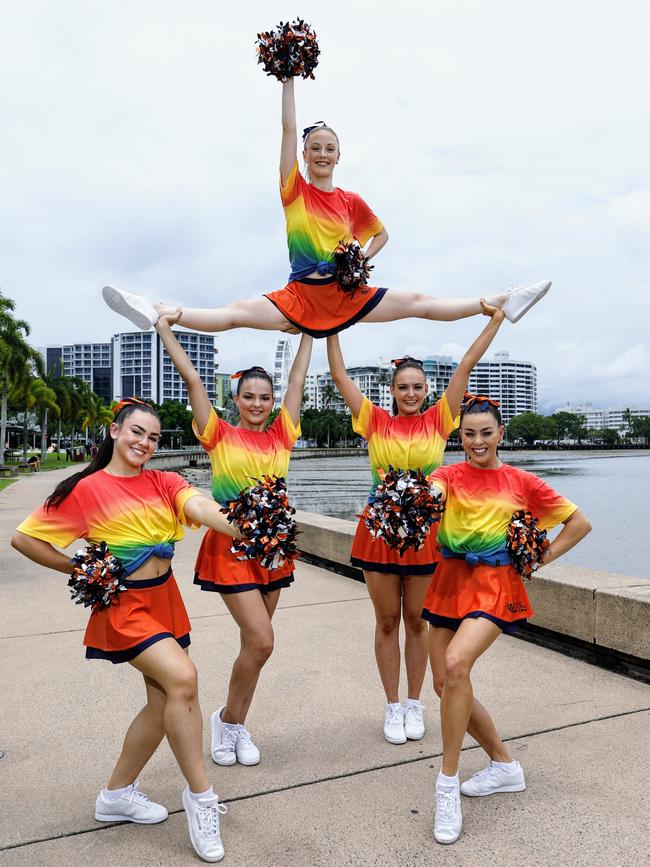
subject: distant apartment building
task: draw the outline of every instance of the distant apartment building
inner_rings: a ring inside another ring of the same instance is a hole
[[[482,359],[475,367],[470,375],[468,388],[473,394],[485,395],[499,401],[503,422],[507,425],[512,418],[523,413],[537,411],[537,383],[536,366],[530,362],[511,359],[508,351],[496,352],[492,359]]]
[[[48,372],[57,367],[63,362],[63,375],[67,377],[78,377],[88,384],[95,393],[102,397],[106,404],[110,404],[113,396],[111,342],[105,343],[80,343],[48,346],[40,349],[46,368]]]
[[[606,408],[594,408],[590,402],[582,405],[568,404],[559,410],[581,415],[585,417],[585,427],[590,430],[614,429],[621,435],[629,433],[628,413],[631,418],[643,416],[650,416],[650,409],[643,409],[630,407]]]
[[[429,389],[429,394],[431,398],[436,400],[440,398],[447,388],[450,380],[458,366],[458,362],[452,360],[451,356],[429,356],[423,360],[423,368]]]
[[[319,374],[308,373],[305,379],[304,390],[305,400],[302,406],[306,409],[318,409],[318,380]]]
[[[112,337],[113,361],[113,396],[117,399],[133,394],[160,404],[171,399],[188,405],[189,399],[187,388],[166,352],[156,332],[130,332],[117,334]],[[215,403],[216,391],[215,382],[214,337],[190,331],[173,331],[199,375],[211,402]]]
[[[223,409],[227,398],[228,397],[232,396],[232,382],[230,374],[215,372],[215,399],[214,403],[217,408]]]
[[[290,339],[286,337],[282,337],[277,340],[274,357],[273,374],[273,385],[274,397],[277,404],[281,404],[284,399],[288,385],[288,380],[294,358],[292,345]]]

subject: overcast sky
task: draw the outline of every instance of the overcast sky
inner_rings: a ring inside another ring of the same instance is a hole
[[[33,345],[106,339],[129,326],[102,304],[99,288],[107,282],[190,306],[217,306],[283,286],[289,271],[283,217],[277,189],[280,86],[256,65],[255,33],[299,12],[318,32],[322,54],[315,81],[297,82],[298,126],[324,118],[340,135],[342,152],[335,183],[361,193],[385,223],[391,240],[376,259],[373,283],[451,297],[491,293],[513,283],[553,277],[550,295],[516,326],[505,323],[493,347],[538,366],[541,410],[551,410],[568,401],[650,407],[650,105],[647,97],[650,8],[647,3],[620,0],[615,6],[575,0],[470,2],[442,0],[302,3],[131,0],[3,3],[0,47],[0,286],[31,324]],[[483,324],[475,319],[456,323],[405,322],[353,327],[341,339],[347,364],[373,363],[380,354],[460,354]],[[255,362],[270,366],[276,334],[242,330],[219,336],[221,370],[227,372]],[[312,371],[325,369],[324,341],[317,342]]]

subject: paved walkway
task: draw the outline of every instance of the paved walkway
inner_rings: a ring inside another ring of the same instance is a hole
[[[230,810],[221,822],[228,866],[239,867],[415,865],[634,865],[648,864],[650,687],[511,638],[502,637],[475,668],[475,690],[492,711],[526,771],[528,788],[524,793],[463,801],[465,826],[461,839],[451,847],[439,847],[432,839],[432,791],[441,749],[437,699],[427,678],[424,696],[428,728],[424,740],[393,747],[382,739],[383,697],[374,663],[372,610],[362,584],[308,565],[300,565],[294,587],[284,593],[276,617],[276,650],[264,671],[248,723],[264,755],[257,768],[209,766],[210,779]],[[163,745],[143,774],[143,789],[170,808],[170,819],[160,827],[100,826],[94,819],[94,800],[120,748],[121,737],[142,699],[141,680],[131,667],[84,661],[81,644],[86,614],[69,602],[64,576],[33,566],[8,547],[8,537],[20,518],[45,497],[60,476],[58,472],[22,479],[0,494],[0,632],[2,700],[0,716],[0,863],[10,865],[199,865],[190,848],[179,798],[183,783],[168,746]],[[202,593],[191,585],[192,563],[202,534],[191,532],[179,546],[175,566],[193,624],[191,652],[199,668],[202,702],[206,716],[224,698],[230,665],[239,647],[237,632],[218,595]],[[484,757],[468,738],[461,771],[464,778],[484,765]]]

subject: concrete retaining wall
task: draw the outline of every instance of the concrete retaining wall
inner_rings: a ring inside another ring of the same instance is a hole
[[[205,466],[209,466],[209,458],[207,454],[200,446],[184,449],[163,451],[155,453],[147,464],[147,468],[161,470],[177,470],[190,467]]]
[[[554,563],[537,572],[526,587],[536,613],[531,623],[564,635],[646,660],[650,660],[650,581],[642,579]],[[297,518],[301,534],[298,541],[302,551],[335,567],[340,566],[350,568],[349,557],[356,524],[352,522],[306,512],[297,512]]]

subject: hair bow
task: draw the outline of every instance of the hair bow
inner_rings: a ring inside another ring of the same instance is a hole
[[[487,412],[490,405],[498,409],[500,405],[499,401],[494,400],[486,396],[473,395],[469,392],[465,392],[461,405],[461,411],[465,411],[476,404],[480,405],[480,412]]]
[[[415,364],[420,367],[424,366],[423,365],[423,361],[412,357],[407,355],[403,357],[391,360],[391,364],[392,364],[397,368],[403,364],[407,362],[411,362]]]
[[[303,129],[303,133],[302,137],[304,142],[311,132],[317,129],[319,129],[327,126],[326,122],[322,121],[319,121],[308,127]]]
[[[118,402],[112,410],[114,417],[115,417],[127,406],[132,405],[136,406],[140,405],[149,407],[151,405],[135,397],[127,397]]]

